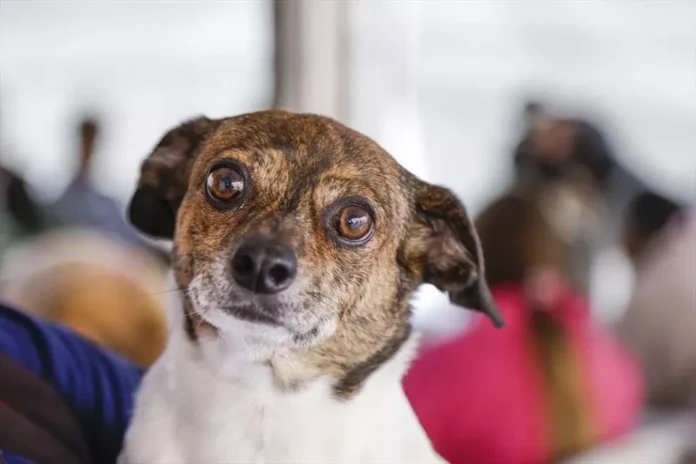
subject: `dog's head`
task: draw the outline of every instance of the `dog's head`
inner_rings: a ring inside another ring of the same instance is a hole
[[[334,375],[338,392],[349,393],[382,362],[389,359],[410,334],[409,299],[418,284],[428,282],[447,292],[455,303],[488,314],[496,324],[502,324],[485,283],[483,257],[477,235],[460,202],[450,191],[418,180],[373,141],[325,117],[277,111],[267,111],[219,120],[195,119],[169,131],[144,162],[137,191],[131,201],[129,213],[133,224],[149,235],[173,239],[174,274],[183,291],[188,332],[193,340],[203,337],[241,337],[259,353],[268,353],[270,361],[281,355],[306,372]]]

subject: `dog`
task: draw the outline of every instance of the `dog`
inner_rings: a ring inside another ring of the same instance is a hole
[[[164,353],[145,376],[137,396],[134,417],[126,436],[119,464],[227,463],[444,462],[433,450],[403,392],[400,381],[414,353],[416,338],[411,331],[409,299],[420,284],[428,282],[447,292],[454,303],[487,314],[497,326],[503,323],[487,288],[480,242],[462,204],[449,190],[422,182],[403,168],[375,142],[333,120],[320,116],[272,110],[216,120],[200,117],[168,131],[143,163],[138,187],[129,205],[130,221],[147,235],[173,240],[172,258],[178,303],[171,336]]]

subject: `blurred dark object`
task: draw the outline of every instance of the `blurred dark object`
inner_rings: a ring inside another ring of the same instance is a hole
[[[682,211],[682,206],[656,193],[650,192],[642,192],[629,205],[623,233],[623,244],[628,254],[634,261],[638,259],[651,241],[663,231],[669,222],[675,220]]]
[[[529,171],[551,178],[555,178],[567,175],[574,169],[584,168],[600,186],[604,186],[615,164],[614,156],[602,132],[591,123],[580,119],[559,118],[546,114],[541,103],[530,103],[525,106],[524,116],[528,124],[527,131],[515,152],[515,164],[519,172]]]
[[[15,242],[36,234],[44,230],[47,222],[40,205],[34,201],[30,194],[23,178],[4,167],[0,166],[0,253]]]
[[[96,119],[89,117],[83,119],[79,126],[78,136],[81,142],[80,149],[80,160],[77,177],[88,177],[91,165],[91,161],[93,157],[99,133],[99,125]]]
[[[30,234],[39,232],[43,226],[43,219],[40,212],[40,208],[32,198],[28,192],[26,184],[22,178],[6,169],[0,166],[0,175],[2,178],[3,189],[5,193],[5,201],[7,212],[13,216],[26,232]]]
[[[674,202],[655,193],[645,192],[637,197],[631,204],[624,231],[624,246],[631,256],[635,269],[635,279],[634,292],[623,319],[618,326],[618,331],[642,362],[646,377],[650,402],[655,405],[674,407],[696,407],[696,217],[689,211]]]
[[[33,438],[32,445],[49,447],[47,443],[36,442],[40,437],[21,435],[17,437],[11,425],[19,425],[19,420],[28,419],[72,451],[73,459],[65,460],[50,459],[58,456],[45,456],[46,449],[24,449],[20,452],[3,454],[9,464],[30,464],[22,459],[17,459],[17,455],[38,458],[31,464],[80,464],[84,463],[115,464],[122,445],[125,429],[132,412],[134,393],[142,376],[142,371],[121,358],[83,338],[68,328],[36,319],[0,303],[0,352],[13,360],[57,392],[68,407],[72,421],[54,421],[61,412],[54,396],[45,391],[36,391],[28,382],[9,405],[27,415],[13,418],[10,427],[0,427],[0,441],[15,439],[24,441]],[[0,375],[3,384],[9,385],[4,375]],[[39,413],[41,402],[46,408]],[[8,449],[3,446],[0,442],[0,447],[4,452]],[[0,397],[0,409],[4,398]],[[84,440],[87,447],[79,444]]]
[[[0,354],[0,376],[3,380],[0,384],[0,450],[8,454],[7,458],[11,459],[9,454],[22,456],[38,463],[73,464],[84,464],[92,462],[85,438],[71,408],[62,398],[58,391],[42,379],[4,354]]]
[[[679,464],[696,464],[696,445],[692,445],[692,448],[684,453]]]
[[[96,119],[88,117],[79,122],[78,129],[78,135],[80,144],[78,168],[74,178],[60,198],[52,205],[51,210],[60,226],[76,226],[93,228],[109,234],[127,244],[138,246],[143,246],[143,240],[137,233],[133,227],[125,221],[122,210],[116,202],[96,189],[89,178],[90,173],[99,137],[100,127]]]
[[[3,251],[15,242],[31,236],[45,230],[48,222],[41,206],[34,200],[24,179],[20,174],[11,170],[0,163],[0,260]],[[5,148],[0,146],[0,156]]]

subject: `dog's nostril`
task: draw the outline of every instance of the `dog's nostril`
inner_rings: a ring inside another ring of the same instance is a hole
[[[285,265],[281,264],[276,264],[270,268],[269,272],[269,276],[272,284],[276,285],[281,285],[287,281],[290,277],[290,271]]]
[[[254,269],[254,261],[252,257],[246,254],[242,254],[238,253],[234,258],[232,264],[233,270],[238,274],[243,275],[247,275],[253,273]]]

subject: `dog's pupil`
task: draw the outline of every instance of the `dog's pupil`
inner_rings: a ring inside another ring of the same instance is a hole
[[[235,195],[241,188],[240,182],[228,175],[221,177],[218,185],[220,190],[224,195],[231,196]]]
[[[231,168],[222,167],[210,173],[208,178],[209,192],[213,194],[216,198],[223,200],[231,200],[241,193],[244,187],[244,183],[241,175]]]
[[[354,205],[350,205],[343,208],[336,217],[336,228],[340,235],[351,240],[357,240],[363,238],[371,229],[371,223],[372,219],[369,213],[362,207]]]

